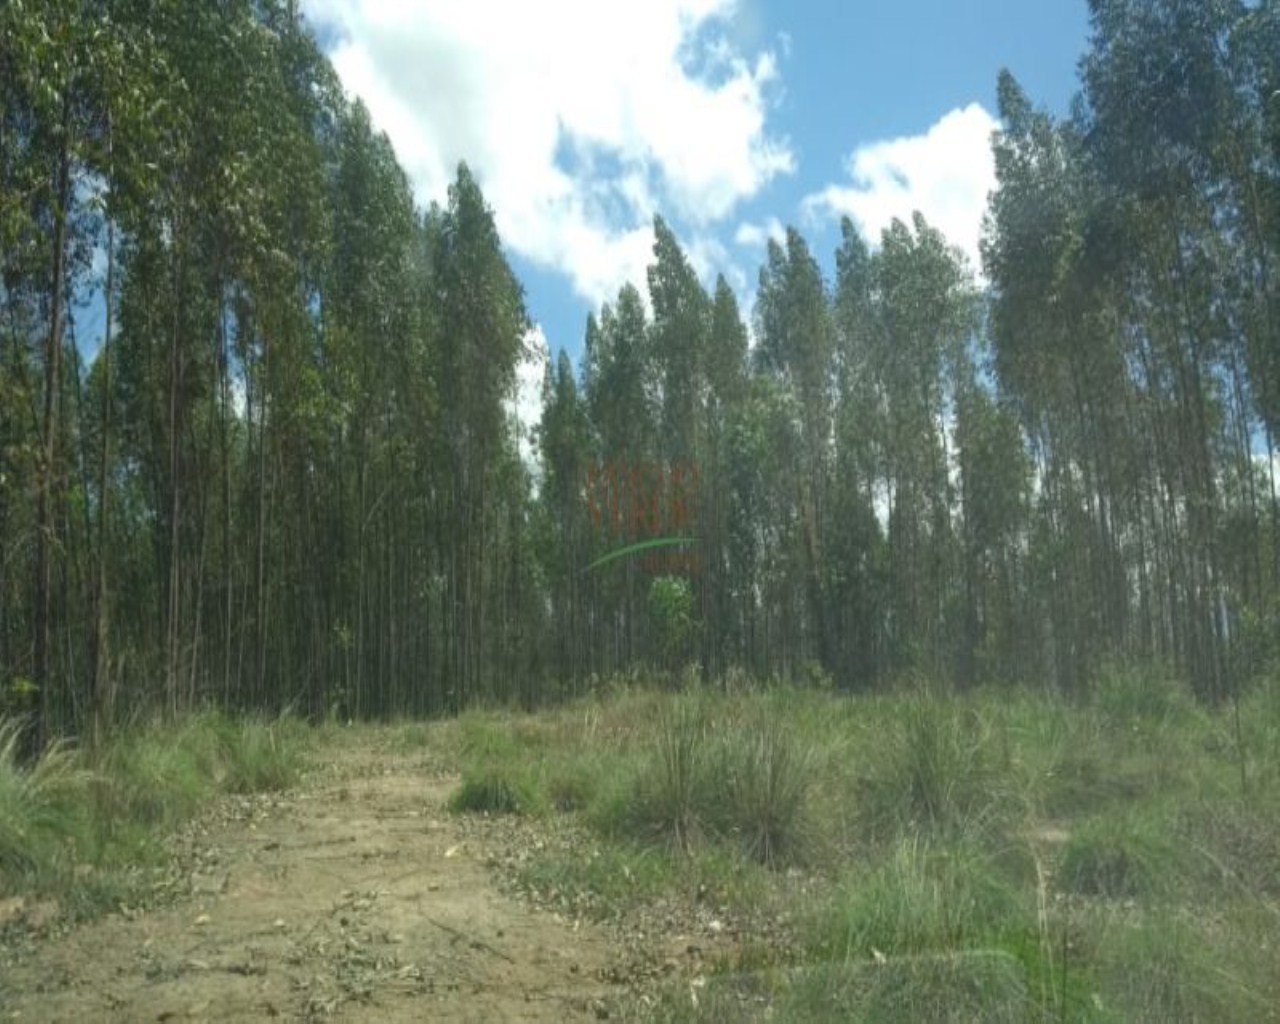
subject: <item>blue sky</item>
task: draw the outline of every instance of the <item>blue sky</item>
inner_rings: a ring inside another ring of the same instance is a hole
[[[388,133],[422,203],[443,199],[458,161],[465,159],[480,180],[526,295],[539,349],[579,355],[586,316],[628,280],[643,286],[655,211],[671,223],[705,282],[724,272],[748,313],[767,238],[789,223],[800,227],[822,264],[829,268],[840,216],[849,213],[873,245],[890,218],[920,209],[975,261],[980,216],[992,177],[988,141],[994,122],[997,71],[1008,66],[1037,103],[1064,114],[1077,87],[1076,68],[1089,34],[1085,0],[941,0],[784,3],[779,0],[368,0],[303,0],[302,7],[350,93],[364,99],[377,126]],[[542,369],[535,362],[523,371],[525,412],[531,413]]]

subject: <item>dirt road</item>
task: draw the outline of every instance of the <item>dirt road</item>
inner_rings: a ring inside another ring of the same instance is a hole
[[[182,895],[157,911],[117,914],[42,943],[0,970],[0,1019],[46,1022],[319,1020],[334,1021],[588,1021],[604,1013],[610,946],[605,932],[523,904],[499,893],[484,862],[485,821],[457,821],[443,810],[453,781],[423,768],[421,757],[344,748],[336,762],[312,774],[296,792],[277,797],[234,800],[199,826],[184,859]]]

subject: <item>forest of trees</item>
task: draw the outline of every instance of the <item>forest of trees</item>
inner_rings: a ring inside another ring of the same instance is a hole
[[[34,744],[58,733],[94,734],[130,714],[202,705],[364,716],[447,713],[477,700],[550,700],[627,668],[819,680],[858,690],[905,678],[1081,691],[1108,662],[1154,662],[1183,675],[1207,701],[1231,697],[1280,655],[1280,5],[1239,0],[1089,0],[1093,31],[1069,118],[1040,111],[1008,72],[998,78],[997,177],[977,269],[919,215],[868,244],[846,220],[830,276],[795,229],[769,247],[754,310],[742,310],[723,277],[707,290],[667,224],[656,218],[652,266],[587,322],[580,367],[562,352],[548,368],[534,467],[521,458],[511,401],[530,323],[478,181],[461,166],[444,207],[418,208],[389,142],[345,93],[291,0],[9,0],[0,18],[0,711],[32,712]],[[623,482],[671,502],[675,481],[697,552],[675,568],[636,557],[587,567],[655,523],[606,515]],[[103,299],[112,313],[92,337],[84,324]]]

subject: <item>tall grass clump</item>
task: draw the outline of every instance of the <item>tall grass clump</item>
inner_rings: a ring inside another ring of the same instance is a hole
[[[1249,761],[1249,773],[1256,784],[1273,787],[1280,781],[1280,670],[1276,670],[1259,680],[1240,702],[1239,710],[1245,754]]]
[[[1086,822],[1077,827],[1066,844],[1058,871],[1059,885],[1066,890],[1082,895],[1114,899],[1149,899],[1176,891],[1184,872],[1165,823],[1143,816],[1130,815],[1105,817]]]
[[[861,782],[861,813],[873,832],[888,837],[915,832],[945,833],[987,832],[1024,812],[1014,781],[1010,747],[1001,723],[996,723],[975,704],[939,697],[925,690],[897,699],[893,723],[865,756],[869,767]]]
[[[104,808],[101,825],[109,834],[173,827],[194,813],[200,804],[218,792],[242,794],[281,790],[295,784],[303,764],[306,726],[284,715],[272,720],[254,717],[235,718],[211,712],[194,714],[177,725],[153,724],[126,729],[99,754],[93,764],[95,791]]]
[[[953,952],[1014,942],[1021,947],[1026,936],[1034,934],[1035,922],[1027,900],[975,845],[964,843],[939,844],[918,836],[903,838],[877,868],[851,870],[829,901],[816,913],[808,929],[811,947],[825,959],[868,959],[881,956]]]
[[[84,796],[84,773],[77,768],[72,752],[64,747],[51,747],[30,767],[20,765],[19,753],[22,725],[20,719],[0,720],[0,895],[6,895],[46,882],[69,857],[74,862],[76,847],[86,838],[88,824]]]
[[[241,794],[280,791],[295,785],[300,773],[306,736],[305,727],[298,719],[282,716],[273,720],[251,717],[226,720],[227,726],[223,733],[223,755],[225,762],[224,791]]]
[[[620,759],[618,776],[597,783],[597,798],[589,815],[600,831],[687,854],[706,842],[729,844],[757,863],[773,866],[802,859],[815,836],[808,801],[815,779],[815,760],[808,740],[779,715],[736,701],[693,693],[672,699],[659,706],[650,741],[631,757]]]
[[[31,767],[17,763],[18,723],[0,721],[0,892],[56,891],[61,899],[89,912],[79,889],[110,893],[109,873],[128,872],[157,853],[159,837],[194,814],[202,802],[222,792],[247,793],[281,789],[294,783],[300,770],[305,749],[304,726],[290,719],[234,719],[211,713],[194,715],[176,725],[136,725],[121,731],[101,749],[90,754],[54,745]]]
[[[448,808],[455,813],[503,814],[519,815],[536,814],[542,810],[542,798],[535,781],[531,777],[527,768],[512,762],[489,762],[479,764],[466,771],[460,784],[449,799]]]
[[[754,860],[771,866],[803,859],[815,837],[809,813],[809,794],[816,776],[813,749],[779,716],[756,717],[726,733],[718,775],[724,782],[721,828],[740,841],[745,853]]]
[[[643,839],[665,843],[678,852],[690,852],[704,835],[709,810],[713,804],[707,757],[707,714],[703,702],[694,696],[672,700],[661,707],[651,751],[636,780],[628,809],[621,809],[622,825]]]
[[[1097,1001],[1112,1019],[1139,1024],[1164,1024],[1171,1021],[1263,1021],[1276,1019],[1275,994],[1260,991],[1261,978],[1248,976],[1218,943],[1209,943],[1203,933],[1180,916],[1169,913],[1115,922],[1101,932],[1091,968],[1099,990]]]
[[[1023,964],[1013,956],[997,950],[975,950],[956,954],[913,956],[871,962],[824,965],[797,973],[778,1001],[776,1014],[766,1019],[819,1023],[834,1020],[858,1024],[973,1024],[1021,1024],[1041,1018],[1027,989]]]
[[[1188,684],[1174,673],[1151,664],[1106,664],[1099,673],[1093,688],[1093,702],[1098,711],[1109,725],[1183,725],[1194,721],[1200,713]]]

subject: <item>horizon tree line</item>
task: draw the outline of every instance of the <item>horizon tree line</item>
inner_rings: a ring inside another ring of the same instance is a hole
[[[587,320],[578,367],[562,350],[546,370],[534,468],[521,457],[510,401],[531,323],[478,181],[462,164],[445,203],[420,209],[389,142],[345,93],[291,1],[236,0],[216,7],[165,0],[53,0],[0,9],[0,708],[33,715],[32,748],[63,732],[99,735],[126,716],[157,708],[170,715],[198,705],[374,716],[450,713],[476,701],[545,702],[630,669],[824,680],[852,690],[923,677],[956,685],[1023,684],[1077,694],[1111,661],[1158,664],[1183,675],[1206,701],[1221,701],[1276,665],[1280,612],[1280,506],[1276,483],[1280,376],[1280,11],[1235,0],[1089,0],[1092,34],[1070,116],[1038,110],[1009,72],[999,74],[996,179],[982,238],[983,289],[962,255],[918,213],[869,244],[846,218],[829,277],[797,229],[768,244],[749,324],[723,275],[705,287],[668,223],[655,216],[652,265]],[[617,542],[592,514],[590,482],[605,467],[696,467],[680,511],[698,539],[687,562],[623,559],[586,571]],[[83,328],[92,301],[109,310],[97,338]]]

